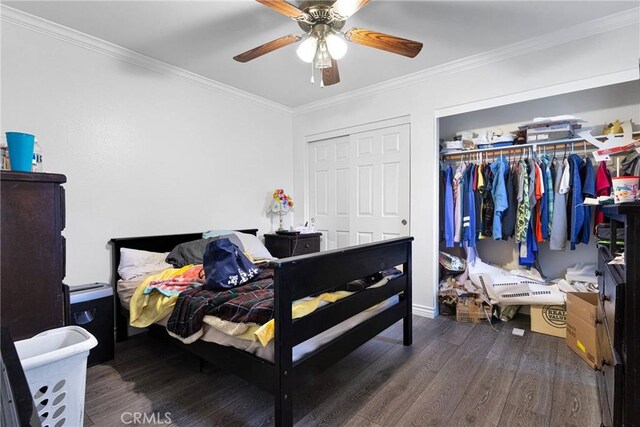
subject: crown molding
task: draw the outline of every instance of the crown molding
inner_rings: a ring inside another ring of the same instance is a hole
[[[129,63],[203,88],[233,95],[287,114],[299,115],[349,102],[372,95],[461,72],[567,43],[640,23],[640,6],[583,23],[561,29],[525,40],[423,70],[417,72],[318,101],[298,106],[292,108],[276,102],[208,78],[106,41],[5,5],[0,5],[0,17],[2,21]]]
[[[568,27],[491,50],[439,65],[397,78],[338,95],[318,101],[294,107],[294,116],[332,107],[383,92],[404,87],[491,64],[575,41],[599,34],[617,30],[624,27],[640,23],[640,7],[634,8]]]
[[[293,109],[284,105],[197,74],[120,46],[53,22],[5,5],[0,5],[0,13],[2,22],[11,24],[54,38],[131,64],[167,76],[207,89],[229,94],[288,114],[293,114]]]

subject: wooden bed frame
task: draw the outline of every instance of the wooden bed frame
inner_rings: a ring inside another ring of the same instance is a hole
[[[177,345],[205,360],[225,369],[273,394],[275,398],[275,426],[293,426],[292,399],[294,389],[304,383],[398,321],[403,319],[403,345],[412,345],[412,273],[411,258],[413,237],[403,237],[380,242],[272,261],[268,266],[274,268],[275,322],[274,363],[241,350],[200,340],[188,345],[170,337]],[[381,287],[358,293],[323,307],[302,318],[292,319],[292,301],[308,296],[317,294],[353,280],[364,277],[398,265],[403,265],[404,274]],[[399,303],[380,312],[299,360],[292,362],[293,347],[376,304],[402,292]],[[117,272],[121,247],[160,252],[170,252],[177,244],[201,238],[201,233],[112,239],[112,282],[115,290],[119,276]],[[121,305],[116,291],[116,340],[121,341],[127,338],[128,313]],[[238,231],[257,235],[256,229]]]

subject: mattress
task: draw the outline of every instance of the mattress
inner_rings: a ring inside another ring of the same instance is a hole
[[[292,349],[292,361],[296,362],[359,324],[399,302],[399,296],[396,295],[369,309],[359,313],[344,321],[299,344]],[[270,362],[274,362],[274,340],[270,341],[267,346],[263,346],[257,339],[252,341],[235,337],[224,333],[205,323],[201,340],[227,346],[231,346],[255,355]],[[117,290],[121,303],[128,311],[131,298],[136,288],[144,281],[144,277],[126,281],[122,280],[118,281]],[[155,323],[165,327],[169,317],[167,317]]]

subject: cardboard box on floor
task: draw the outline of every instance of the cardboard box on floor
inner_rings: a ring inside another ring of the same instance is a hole
[[[460,322],[478,323],[491,317],[491,311],[490,307],[482,302],[482,300],[471,297],[459,297],[456,306],[456,320]]]
[[[531,329],[534,332],[565,338],[566,334],[566,320],[567,312],[566,305],[530,305]]]
[[[587,363],[594,368],[601,368],[601,359],[599,354],[596,329],[596,312],[598,301],[598,293],[567,293],[566,340],[567,345]]]

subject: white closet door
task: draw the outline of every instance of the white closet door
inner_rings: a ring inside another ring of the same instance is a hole
[[[349,227],[351,244],[361,244],[409,235],[410,191],[410,182],[409,125],[401,125],[350,135],[351,159],[351,182],[352,196],[350,205],[351,213]]]
[[[350,142],[348,136],[344,136],[311,143],[309,152],[310,176],[309,184],[310,206],[310,214],[316,230],[322,233],[321,244],[321,250],[327,250],[350,246],[349,231],[350,205]]]
[[[321,240],[322,250],[332,249],[409,235],[410,189],[409,125],[400,125],[311,143],[309,151],[310,178],[309,182],[310,214],[316,229],[324,234]]]

